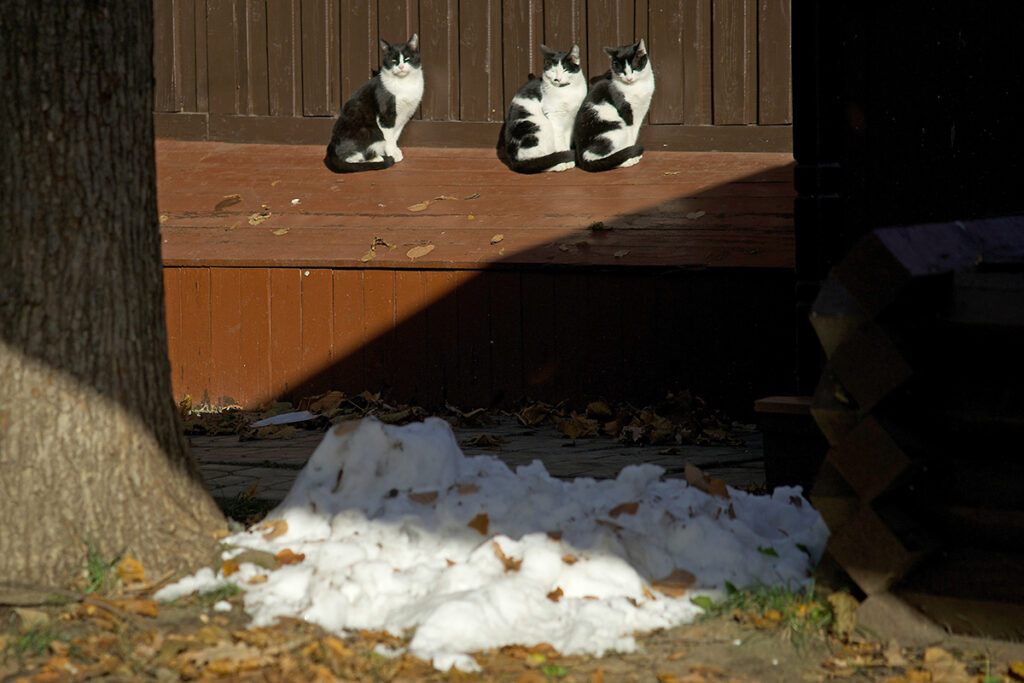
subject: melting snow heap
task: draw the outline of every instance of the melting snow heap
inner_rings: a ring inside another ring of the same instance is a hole
[[[437,417],[398,428],[370,418],[337,426],[325,435],[285,499],[261,525],[226,539],[225,561],[253,548],[288,558],[276,571],[242,561],[231,575],[206,569],[158,592],[161,601],[234,583],[244,590],[245,607],[255,626],[272,624],[279,616],[299,617],[341,634],[347,629],[382,629],[396,634],[411,633],[407,651],[441,669],[479,670],[470,652],[514,644],[529,646],[545,642],[566,655],[636,650],[633,634],[688,622],[703,611],[690,601],[697,595],[721,598],[726,581],[740,587],[758,583],[802,588],[824,549],[829,533],[819,514],[802,498],[800,488],[779,487],[768,497],[722,487],[712,495],[679,479],[662,480],[663,469],[652,465],[626,466],[615,480],[553,479],[538,460],[513,472],[495,456],[464,457],[448,424]]]

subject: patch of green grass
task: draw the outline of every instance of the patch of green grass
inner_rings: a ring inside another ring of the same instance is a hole
[[[833,609],[827,600],[819,598],[812,589],[795,591],[784,587],[760,585],[739,589],[727,581],[725,600],[715,602],[705,596],[691,598],[692,602],[703,609],[707,617],[730,616],[743,624],[763,629],[783,630],[795,640],[801,640],[814,635],[824,635],[830,630],[834,622]]]
[[[197,598],[200,604],[204,607],[210,607],[216,603],[240,595],[244,590],[237,585],[230,583],[211,591],[198,594]]]
[[[100,593],[111,587],[114,581],[114,575],[113,571],[118,559],[107,560],[91,542],[86,543],[86,578],[85,593]]]
[[[7,646],[10,653],[20,661],[28,657],[36,657],[45,654],[50,644],[57,636],[56,630],[49,624],[34,626],[17,634],[10,639]]]

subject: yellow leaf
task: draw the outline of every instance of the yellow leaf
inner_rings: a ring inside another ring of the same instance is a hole
[[[427,245],[422,245],[414,247],[407,251],[406,254],[411,260],[424,256],[434,250],[435,247],[432,243]]]
[[[449,195],[443,195],[443,194],[439,196],[434,198],[434,201],[455,200],[457,200],[457,198]]]
[[[467,216],[467,220],[474,220],[475,218],[475,216],[471,214]]]
[[[222,564],[221,571],[225,578],[235,573],[240,569],[238,564],[233,560],[229,559]]]
[[[1013,679],[1024,681],[1024,661],[1015,661],[1009,665],[1008,672]]]
[[[371,249],[366,252],[359,260],[364,263],[371,261],[375,258],[375,252]]]
[[[251,585],[256,585],[261,584],[267,582],[269,577],[265,574],[258,574],[251,577],[247,582],[247,583]]]
[[[274,231],[273,230],[273,234],[278,236],[286,234],[289,232],[289,228],[282,228]]]
[[[412,205],[408,206],[407,209],[412,212],[418,212],[423,211],[428,208],[431,202],[428,200]]]
[[[117,564],[117,574],[125,584],[140,583],[145,581],[145,573],[144,568],[141,562],[135,558],[130,556],[126,556]]]
[[[481,534],[486,536],[489,525],[489,519],[487,513],[479,513],[466,525],[476,530]]]
[[[504,235],[499,233],[500,234],[496,234],[491,238],[490,243],[492,244],[496,244],[500,242],[504,239]]]

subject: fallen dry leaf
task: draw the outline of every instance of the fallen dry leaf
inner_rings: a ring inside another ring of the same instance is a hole
[[[271,217],[272,213],[267,205],[263,205],[260,212],[251,214],[248,220],[250,225],[257,225],[265,221]]]
[[[375,258],[375,252],[371,249],[366,252],[359,260],[364,263],[371,261]]]
[[[159,605],[155,600],[149,599],[136,599],[124,599],[110,600],[110,604],[119,609],[127,613],[155,618],[159,615]]]
[[[681,172],[677,170],[675,171],[666,171],[665,170],[664,175],[677,175],[681,173]]]
[[[614,253],[614,257],[617,258],[621,258],[629,254],[631,252],[627,249],[623,250],[619,250],[615,252]]]
[[[432,201],[429,200],[421,202],[408,206],[407,209],[412,212],[418,212],[426,210],[429,206]]]
[[[408,497],[414,502],[426,505],[434,502],[438,497],[438,491],[429,491],[425,492],[409,493]]]
[[[686,218],[691,220],[695,220],[700,218],[707,214],[702,209],[698,211],[692,212],[686,214]]]
[[[406,252],[406,254],[411,260],[424,256],[435,249],[435,245],[430,244],[413,247]]]
[[[461,495],[467,495],[475,493],[479,491],[480,487],[475,484],[470,483],[466,484],[460,484],[457,488],[457,492]]]
[[[264,529],[267,531],[262,535],[265,540],[272,540],[285,534],[289,528],[286,520],[275,520],[277,521],[264,522],[259,528]]]
[[[556,589],[548,593],[546,597],[553,602],[559,602],[564,593],[560,587],[556,587]]]
[[[442,195],[436,197],[432,200],[434,201],[457,200],[457,198],[453,196],[447,195],[442,194]]]
[[[273,234],[278,236],[286,234],[289,232],[289,228],[282,228],[273,231]]]
[[[500,449],[504,441],[501,437],[485,434],[479,434],[460,442],[460,446],[466,447],[490,449],[491,450]]]
[[[221,567],[221,572],[225,578],[239,571],[240,569],[239,565],[233,559],[225,560]]]
[[[490,241],[490,244],[495,244],[499,243],[504,239],[504,235],[500,233],[493,236],[492,237]]]
[[[251,577],[247,582],[247,584],[254,585],[262,584],[267,582],[269,577],[265,574],[258,574]]]
[[[278,561],[278,566],[283,566],[301,563],[305,558],[305,554],[300,553],[296,555],[292,550],[285,548],[276,554],[274,558]]]
[[[610,510],[609,513],[610,517],[616,518],[623,514],[634,515],[638,510],[639,503],[634,501],[634,502],[621,503]]]
[[[480,197],[480,193],[474,193],[465,197],[464,196],[464,200],[470,200],[475,199]]]
[[[492,541],[492,545],[495,553],[498,558],[502,563],[506,572],[519,570],[522,564],[523,560],[519,559],[510,558],[505,555],[500,546],[496,541]]]
[[[214,207],[214,211],[222,211],[226,208],[239,203],[242,201],[242,196],[236,193],[236,194],[225,195]]]
[[[141,562],[137,559],[131,556],[126,556],[118,563],[116,571],[118,577],[126,584],[145,582],[145,571]]]
[[[651,588],[670,597],[679,597],[685,594],[688,589],[693,586],[696,581],[696,576],[692,573],[684,569],[676,568],[666,577],[652,581]]]
[[[481,534],[486,536],[489,525],[489,519],[486,513],[479,513],[466,525],[476,530]]]

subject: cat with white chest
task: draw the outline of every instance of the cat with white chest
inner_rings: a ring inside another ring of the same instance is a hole
[[[576,116],[573,131],[576,165],[584,170],[595,172],[631,166],[639,162],[643,153],[643,147],[636,144],[641,124],[649,109],[655,87],[653,71],[643,39],[636,43],[616,48],[603,48],[611,60],[611,69],[602,77],[595,80]]]
[[[423,96],[424,82],[420,59],[418,35],[414,34],[406,43],[391,45],[387,41],[379,40],[383,54],[380,71],[374,73],[370,80],[358,88],[345,103],[333,129],[324,162],[328,169],[337,173],[345,173],[385,169],[402,160],[403,155],[397,143],[402,131],[417,109]]]
[[[555,172],[567,170],[575,165],[575,157],[571,149],[572,128],[577,112],[587,92],[586,80],[581,68],[579,46],[574,44],[568,52],[555,51],[541,44],[545,67],[540,78],[531,76],[512,98],[500,142],[504,146],[505,160],[512,170],[523,174],[551,171]]]

